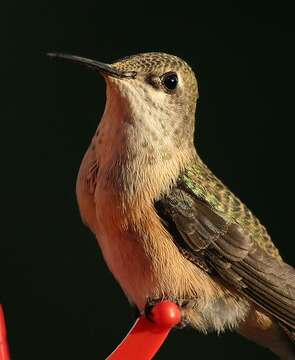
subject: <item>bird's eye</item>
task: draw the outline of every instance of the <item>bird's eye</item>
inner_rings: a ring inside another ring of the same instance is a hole
[[[175,90],[178,84],[178,77],[176,73],[172,72],[169,72],[162,75],[161,80],[162,83],[165,88],[170,91]]]

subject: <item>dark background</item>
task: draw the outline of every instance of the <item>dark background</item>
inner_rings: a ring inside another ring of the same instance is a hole
[[[114,348],[132,324],[127,301],[104,264],[94,238],[81,223],[75,199],[75,180],[80,162],[104,108],[105,90],[103,80],[94,73],[75,65],[55,62],[45,56],[47,51],[64,51],[108,62],[123,56],[146,51],[163,51],[179,55],[188,61],[196,71],[199,80],[200,98],[197,113],[197,128],[196,141],[200,154],[216,174],[238,194],[266,225],[288,262],[295,264],[294,245],[293,193],[294,97],[295,70],[293,8],[282,0],[276,6],[269,3],[216,2],[195,1],[194,5],[184,2],[163,4],[150,2],[122,3],[95,1],[55,1],[18,1],[2,2],[0,14],[1,60],[1,133],[2,225],[0,249],[0,297],[5,307],[12,355],[15,360],[29,359],[104,359]],[[203,336],[191,330],[173,332],[156,359],[196,358],[245,359],[251,358],[275,359],[269,352],[233,334]]]

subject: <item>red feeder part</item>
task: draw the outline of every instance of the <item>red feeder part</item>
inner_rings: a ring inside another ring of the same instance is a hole
[[[5,321],[4,313],[2,305],[0,303],[0,360],[10,360],[9,350],[8,345],[6,328]]]
[[[152,322],[143,315],[138,319],[136,321],[130,331],[121,343],[107,359],[108,360],[151,360],[163,343],[168,335],[171,329],[181,321],[181,313],[179,308],[175,303],[168,301],[164,301],[154,306],[152,310],[152,314],[154,322]]]

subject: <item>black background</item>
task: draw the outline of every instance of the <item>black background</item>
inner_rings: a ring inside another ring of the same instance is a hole
[[[45,56],[47,51],[64,51],[108,62],[123,56],[146,51],[163,51],[175,54],[187,60],[195,70],[199,79],[200,98],[197,113],[196,141],[200,154],[216,174],[238,194],[267,226],[287,261],[294,264],[294,179],[293,175],[294,115],[294,20],[291,6],[281,1],[276,5],[266,3],[208,2],[176,3],[77,1],[17,1],[3,2],[0,10],[1,62],[1,133],[2,223],[0,257],[0,297],[5,307],[12,355],[13,359],[102,359],[113,350],[132,324],[127,301],[104,264],[94,238],[81,223],[75,199],[75,180],[80,162],[103,110],[105,98],[104,81],[91,71],[75,65],[55,62]],[[200,358],[243,359],[253,358],[274,359],[273,354],[233,334],[203,336],[191,330],[173,332],[156,359]]]

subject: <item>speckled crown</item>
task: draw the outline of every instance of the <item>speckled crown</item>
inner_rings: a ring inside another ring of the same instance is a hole
[[[147,53],[143,53],[122,58],[116,61],[111,65],[118,70],[129,71],[133,71],[157,75],[161,75],[167,72],[172,71],[181,72],[183,78],[186,83],[186,88],[192,96],[197,94],[197,81],[194,73],[190,66],[183,60],[176,56],[164,53],[152,52]]]

